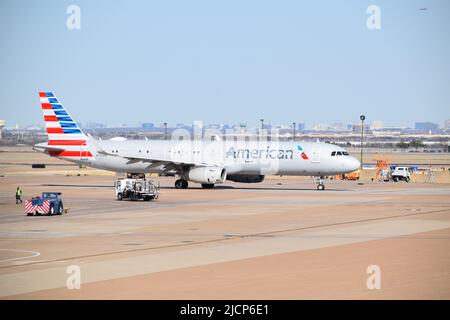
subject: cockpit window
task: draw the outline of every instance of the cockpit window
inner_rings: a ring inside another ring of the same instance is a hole
[[[332,151],[331,154],[331,156],[339,156],[343,155],[345,156],[349,156],[349,153],[345,151]]]

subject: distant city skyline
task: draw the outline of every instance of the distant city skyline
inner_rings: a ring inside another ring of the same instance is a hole
[[[301,2],[292,0],[267,2],[254,0],[220,2],[194,1],[77,1],[81,14],[80,29],[72,30],[66,26],[68,2],[6,0],[0,2],[0,34],[3,40],[0,56],[0,119],[6,120],[6,126],[43,124],[38,95],[38,91],[53,91],[76,121],[112,124],[149,122],[160,124],[193,123],[196,119],[207,123],[247,123],[249,127],[258,127],[260,117],[274,124],[289,124],[302,121],[308,126],[340,122],[346,125],[358,122],[360,114],[365,114],[369,123],[379,119],[386,126],[414,127],[415,122],[433,122],[442,126],[450,117],[450,18],[450,2],[442,0],[427,1],[427,10],[419,10],[424,4],[419,0],[377,1],[381,14],[381,30],[368,30],[366,23],[368,2],[355,0]]]
[[[79,121],[74,116],[76,123],[82,124],[82,126],[86,128],[86,124],[98,124],[107,127],[120,127],[124,125],[131,127],[141,127],[142,124],[152,124],[156,127],[162,126],[164,122],[167,122],[169,127],[176,127],[181,125],[185,126],[189,126],[199,121],[206,125],[215,125],[219,124],[232,126],[235,125],[244,124],[248,127],[260,128],[260,119],[256,119],[252,123],[240,121],[236,121],[228,123],[218,121],[214,122],[205,122],[199,119],[191,121],[193,123],[181,122],[172,122],[166,121],[162,122],[146,121],[141,121],[121,122],[119,121],[103,122],[92,121],[92,119],[87,119],[84,121]],[[435,124],[440,128],[446,128],[450,127],[450,119],[444,119],[438,122],[423,120],[414,120],[410,123],[406,124],[391,123],[380,120],[369,120],[364,121],[371,127],[380,128],[398,127],[407,128],[415,128],[417,123],[431,123]],[[343,127],[360,123],[360,119],[354,119],[356,120],[346,122],[344,121],[332,121],[328,123],[323,121],[316,123],[311,123],[304,121],[296,121],[294,120],[297,125],[301,124],[305,125],[305,129],[311,129],[317,126],[327,126],[332,127],[341,124]],[[42,117],[33,122],[11,122],[4,119],[0,119],[5,121],[7,129],[17,126],[21,127],[38,126],[44,127],[44,121]],[[272,122],[268,119],[265,119],[265,125],[292,127],[292,120],[289,120],[284,123],[276,122]]]
[[[416,121],[413,126],[385,125],[383,121],[377,120],[370,122],[365,122],[364,127],[368,130],[380,130],[393,129],[397,128],[424,131],[450,130],[450,118],[441,124],[428,121]],[[295,122],[295,126],[296,130],[315,131],[355,131],[355,126],[359,132],[361,125],[361,121],[355,121],[351,123],[338,122],[328,123],[307,124],[303,122]],[[133,123],[118,123],[114,124],[94,122],[81,122],[77,121],[78,125],[83,129],[121,128],[141,128],[147,130],[164,129],[164,123],[143,122]],[[201,122],[204,128],[216,128],[218,129],[238,127],[245,128],[251,130],[260,130],[261,123],[253,126],[246,123],[204,123],[200,121],[196,121],[196,123]],[[271,123],[265,120],[264,125],[264,129],[293,129],[293,123]],[[5,128],[10,130],[16,128],[24,129],[31,128],[45,128],[44,123],[39,123],[23,125],[18,124],[5,126],[5,122],[2,123]],[[194,123],[167,123],[167,127],[172,129],[177,128],[185,128],[194,126]]]

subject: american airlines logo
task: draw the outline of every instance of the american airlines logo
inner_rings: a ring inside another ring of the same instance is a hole
[[[305,152],[303,150],[301,146],[299,145],[298,144],[297,148],[301,153],[301,155],[302,159],[307,160],[309,159]]]
[[[225,156],[228,158],[240,159],[238,158],[247,159],[293,159],[293,155],[294,151],[291,149],[278,149],[270,148],[268,145],[267,148],[259,149],[247,149],[249,148],[236,149],[233,147],[229,148]]]

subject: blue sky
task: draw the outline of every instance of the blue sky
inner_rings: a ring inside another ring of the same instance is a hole
[[[366,114],[368,121],[381,120],[385,123],[412,126],[415,120],[428,120],[441,123],[450,117],[450,1],[437,1],[363,1],[359,0],[333,1],[194,1],[43,1],[1,0],[0,5],[0,31],[2,42],[0,49],[0,119],[6,119],[7,125],[43,123],[37,92],[43,90],[53,91],[76,120],[103,122],[110,124],[147,122],[190,123],[197,119],[209,123],[246,123],[250,126],[258,125],[260,117],[273,124],[299,122],[307,124],[341,122],[350,123],[358,119],[361,113]],[[366,9],[372,3],[381,8],[381,30],[371,31],[366,28]],[[81,8],[81,30],[66,29],[67,8],[72,3]]]

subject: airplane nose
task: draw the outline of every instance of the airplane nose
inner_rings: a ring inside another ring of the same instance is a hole
[[[353,157],[352,156],[349,160],[348,166],[350,171],[354,171],[360,168],[361,164],[359,160]]]

